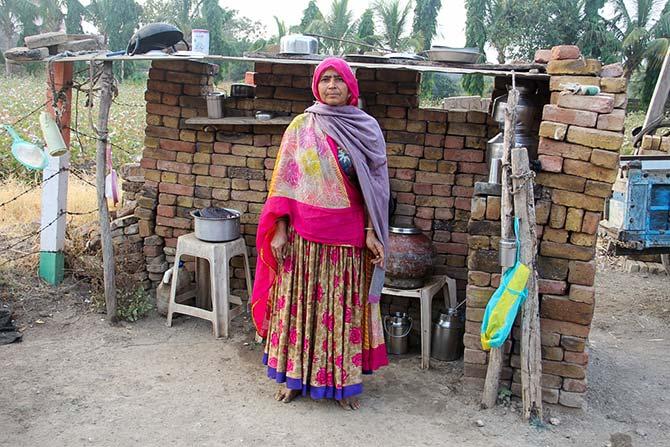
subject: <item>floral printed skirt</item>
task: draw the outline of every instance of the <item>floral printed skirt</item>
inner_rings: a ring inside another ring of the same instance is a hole
[[[272,309],[263,362],[267,367],[269,377],[293,390],[300,390],[314,399],[329,398],[342,399],[362,393],[362,376],[388,364],[384,342],[379,304],[370,304],[367,299],[371,266],[366,257],[366,249],[344,246],[326,245],[305,240],[289,228],[288,255],[280,266],[276,283],[271,293]]]

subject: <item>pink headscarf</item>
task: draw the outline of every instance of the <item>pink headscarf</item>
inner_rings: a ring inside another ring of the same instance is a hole
[[[359,91],[357,80],[350,67],[343,59],[335,57],[330,57],[325,59],[319,64],[315,70],[312,82],[312,91],[316,99],[320,102],[322,102],[318,89],[318,85],[322,75],[325,71],[331,68],[338,72],[348,87],[350,95],[347,105],[358,105]]]

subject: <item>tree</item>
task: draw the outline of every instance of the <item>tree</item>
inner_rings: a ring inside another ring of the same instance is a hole
[[[486,8],[487,0],[465,0],[466,12],[466,46],[478,48],[481,55],[480,58],[485,58],[484,53],[487,40],[487,35],[483,12]],[[483,75],[478,75],[471,74],[462,76],[462,85],[467,94],[480,96],[483,94],[484,84]]]
[[[64,18],[66,30],[67,33],[78,34],[83,33],[82,22],[87,15],[87,10],[81,3],[79,0],[65,0],[64,2],[67,12]]]
[[[442,0],[416,0],[416,3],[414,11],[413,34],[420,42],[420,50],[426,50],[430,49],[431,43],[436,34],[437,16],[442,4]]]
[[[332,0],[330,7],[330,12],[324,17],[322,21],[316,20],[312,26],[322,31],[323,35],[334,38],[335,39],[323,39],[321,44],[324,49],[332,54],[342,54],[347,51],[353,51],[353,46],[336,39],[350,39],[355,36],[356,28],[356,22],[353,17],[353,12],[349,9],[348,0]]]
[[[365,43],[369,45],[375,45],[378,43],[375,34],[374,16],[374,12],[370,9],[366,9],[359,20],[357,29],[356,40],[360,42]],[[359,51],[362,52],[370,48],[364,47],[359,47]]]
[[[298,27],[299,32],[304,33],[316,32],[317,30],[318,24],[323,23],[324,19],[323,15],[317,5],[315,0],[310,0],[307,6],[303,12],[303,16],[300,23]]]
[[[411,3],[408,1],[403,8],[398,0],[377,0],[374,5],[381,27],[381,40],[384,45],[395,51],[402,51],[407,49],[413,43],[417,42],[405,34],[405,30],[411,9]]]

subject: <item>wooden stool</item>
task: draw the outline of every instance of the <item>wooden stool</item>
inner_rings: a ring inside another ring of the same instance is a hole
[[[244,239],[241,237],[233,241],[217,243],[208,242],[197,239],[194,233],[189,233],[178,238],[172,278],[172,284],[168,308],[167,326],[171,326],[173,313],[180,313],[212,321],[214,335],[217,339],[222,335],[227,338],[229,334],[228,328],[230,320],[244,311],[241,298],[230,294],[229,275],[229,262],[232,257],[242,255],[244,259],[246,282],[248,294],[251,298],[252,290],[250,270],[247,249]],[[178,265],[181,257],[187,255],[196,256],[196,277],[197,291],[192,291],[176,296],[177,278],[179,271]],[[185,305],[180,303],[186,296],[196,296],[196,303],[198,307]],[[211,297],[211,311],[204,309],[209,297]],[[230,309],[230,303],[235,304],[235,308]],[[209,263],[207,267],[205,260]]]
[[[430,278],[424,287],[416,289],[399,289],[383,287],[382,294],[420,299],[421,329],[421,368],[426,370],[430,366],[431,332],[432,324],[431,313],[433,297],[442,289],[445,308],[457,306],[456,284],[455,280],[445,275],[438,275]]]

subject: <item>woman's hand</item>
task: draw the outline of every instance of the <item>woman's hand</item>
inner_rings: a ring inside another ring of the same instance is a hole
[[[371,262],[375,265],[383,267],[384,263],[384,251],[383,246],[376,236],[374,230],[366,230],[366,244],[367,248],[371,251],[374,257]]]
[[[274,235],[270,244],[272,253],[278,263],[282,261],[286,255],[288,238],[287,223],[284,219],[279,219],[276,223],[276,227]]]

